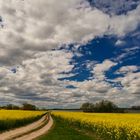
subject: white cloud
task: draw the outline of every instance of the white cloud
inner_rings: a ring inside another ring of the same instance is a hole
[[[130,12],[126,15],[116,16],[110,16],[95,8],[93,8],[84,0],[60,0],[58,3],[58,0],[26,0],[22,1],[18,0],[0,0],[0,11],[3,21],[4,28],[0,29],[0,76],[2,79],[0,83],[0,91],[1,99],[6,102],[21,102],[25,100],[36,102],[38,104],[44,104],[58,106],[63,106],[66,101],[71,105],[76,105],[80,104],[78,96],[81,96],[80,100],[85,101],[89,99],[93,96],[95,98],[97,94],[98,99],[103,98],[99,93],[108,93],[111,88],[111,85],[105,82],[100,81],[106,79],[105,72],[117,64],[109,60],[105,60],[103,63],[94,65],[93,72],[96,81],[93,80],[82,83],[66,81],[59,81],[58,78],[62,78],[67,75],[62,73],[72,71],[73,65],[70,65],[70,61],[74,55],[69,52],[65,52],[61,50],[56,50],[52,51],[51,49],[56,49],[63,44],[74,43],[81,44],[86,43],[97,36],[102,36],[105,34],[114,34],[120,36],[122,36],[136,29],[140,21],[140,5],[137,9]],[[19,65],[16,75],[9,70],[12,65],[16,66]],[[73,85],[77,87],[77,89],[70,89],[64,88],[68,85]],[[48,103],[45,103],[47,99]]]
[[[110,28],[111,32],[112,32],[117,35],[119,36],[123,36],[130,32],[134,31],[138,26],[140,22],[140,16],[139,18],[140,10],[140,6],[139,6],[134,10],[129,12],[125,15],[113,16],[111,19],[110,24]]]
[[[123,49],[124,53],[121,53],[121,54],[116,57],[118,58],[113,58],[113,60],[117,62],[120,61],[121,62],[126,59],[132,59],[133,55],[135,58],[135,53],[136,55],[139,51],[140,47],[136,46],[134,46],[132,47]]]
[[[125,45],[125,41],[121,40],[117,40],[115,44],[117,46],[121,46]]]
[[[139,70],[139,67],[134,65],[132,66],[124,66],[120,68],[117,72],[117,73],[126,74],[135,72]]]
[[[69,62],[70,61],[72,56],[74,56],[69,52],[58,51],[60,50],[56,51],[49,51],[35,54],[34,59],[32,59],[26,60],[22,62],[22,65],[17,68],[17,73],[14,73],[6,68],[1,67],[0,70],[1,73],[0,78],[1,76],[0,89],[1,97],[5,97],[7,96],[11,99],[10,97],[12,97],[12,101],[10,102],[19,102],[19,100],[26,101],[34,101],[34,102],[38,100],[42,101],[42,104],[47,101],[49,102],[59,102],[59,98],[58,101],[57,100],[57,98],[62,96],[61,100],[64,99],[63,97],[62,90],[64,93],[65,87],[65,83],[57,80],[59,79],[57,78],[62,78],[66,75],[60,73],[65,72],[70,72],[74,65],[70,65]],[[60,92],[62,95],[59,95]],[[7,101],[7,98],[4,100]]]
[[[109,70],[109,69],[117,64],[118,63],[115,63],[109,60],[105,60],[100,64],[96,64],[94,68],[93,69],[93,74],[96,79],[101,80],[105,80],[105,72]]]
[[[57,0],[46,0],[48,1],[42,0],[41,1],[35,0],[34,1],[28,0],[24,1],[10,0],[0,0],[0,12],[2,17],[4,21],[4,29],[0,30],[1,45],[1,49],[2,55],[0,56],[1,60],[1,63],[7,63],[3,60],[7,59],[8,64],[8,60],[11,65],[15,60],[18,64],[24,59],[29,59],[34,51],[45,51],[49,49],[55,48],[62,44],[71,43],[84,43],[92,39],[97,36],[101,36],[105,34],[115,34],[119,36],[123,36],[129,32],[135,30],[138,25],[140,21],[139,15],[140,13],[140,6],[137,7],[137,9],[127,13],[127,15],[114,16],[110,16],[95,8],[91,8],[89,4],[84,0],[61,0],[58,4]],[[32,51],[29,55],[29,51]]]
[[[134,70],[130,69],[132,70],[129,70],[129,72],[126,72],[128,73],[124,75],[124,77],[117,78],[116,81],[121,82],[121,83],[123,87],[123,91],[124,89],[127,93],[134,94],[140,94],[140,72],[135,73],[131,72]]]

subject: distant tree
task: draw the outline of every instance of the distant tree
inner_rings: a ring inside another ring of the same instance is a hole
[[[13,105],[12,108],[14,110],[19,110],[21,108],[19,106],[15,105]]]
[[[34,105],[27,103],[23,103],[22,105],[22,109],[25,110],[37,110],[37,107]]]
[[[81,107],[79,108],[82,110],[84,111],[82,112],[93,112],[94,110],[94,104],[87,102],[88,103],[83,103]]]
[[[134,110],[140,110],[140,106],[132,106],[131,109]]]
[[[118,110],[120,109],[116,106],[118,105],[116,105],[112,102],[107,100],[103,100],[99,102],[94,105],[93,103],[88,103],[90,102],[85,103],[84,102],[80,108],[82,110],[84,111],[82,112],[98,112],[103,113],[104,112],[108,113],[115,112],[122,112],[122,110]]]
[[[107,100],[104,100],[100,101],[100,102],[95,104],[94,109],[95,112],[107,112],[108,113],[115,112],[119,111],[118,110],[117,104],[116,106],[113,102]]]
[[[5,109],[12,110],[13,109],[13,105],[11,104],[9,104],[5,106]]]
[[[21,108],[19,106],[11,104],[7,104],[6,106],[2,106],[1,108],[9,110],[19,110]]]

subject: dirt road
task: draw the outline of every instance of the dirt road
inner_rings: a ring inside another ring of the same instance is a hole
[[[42,128],[29,134],[28,134],[14,140],[32,140],[48,132],[48,130],[52,127],[53,123],[53,120],[50,116],[50,119],[47,125],[46,125]]]
[[[48,116],[46,115],[44,116],[39,120],[33,123],[26,126],[22,127],[12,130],[5,132],[0,134],[0,140],[30,140],[34,139],[39,136],[44,134],[45,133],[50,129],[53,124],[53,121],[51,117],[50,118],[47,124],[46,123],[46,122],[48,118]],[[43,126],[44,125],[46,126]],[[42,126],[44,127],[41,127]],[[32,131],[34,132],[31,132]]]

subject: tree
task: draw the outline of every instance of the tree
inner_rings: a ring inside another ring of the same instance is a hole
[[[37,110],[37,107],[34,105],[27,103],[23,103],[22,107],[23,105],[22,109],[25,110]]]
[[[19,106],[15,105],[13,105],[12,108],[14,110],[19,110],[21,108]]]
[[[94,104],[87,102],[88,103],[83,103],[81,107],[79,108],[82,110],[84,111],[82,112],[93,112],[94,110]]]
[[[134,110],[140,110],[140,106],[138,105],[136,106],[132,106],[131,109]]]
[[[5,106],[6,109],[11,110],[13,109],[13,105],[11,104],[7,104],[9,105]]]
[[[118,107],[112,102],[107,100],[104,100],[100,101],[100,102],[95,104],[94,109],[95,112],[108,112],[106,113],[117,112],[118,111]]]
[[[19,106],[11,104],[7,104],[7,105],[1,107],[2,109],[13,110],[19,110],[21,108]]]
[[[122,111],[118,109],[117,105],[116,105],[112,102],[107,100],[103,100],[99,102],[94,105],[93,103],[88,103],[90,102],[84,103],[83,103],[80,109],[84,111],[82,112],[100,112],[100,113],[104,112],[109,113],[114,112],[118,112]]]

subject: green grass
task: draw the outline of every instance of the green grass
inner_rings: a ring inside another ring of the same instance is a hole
[[[38,140],[100,140],[95,137],[97,136],[95,136],[83,131],[80,131],[72,126],[69,126],[68,123],[67,123],[59,118],[55,117],[53,117],[54,121],[54,125],[52,129],[48,132],[49,133],[45,135],[40,137]]]

